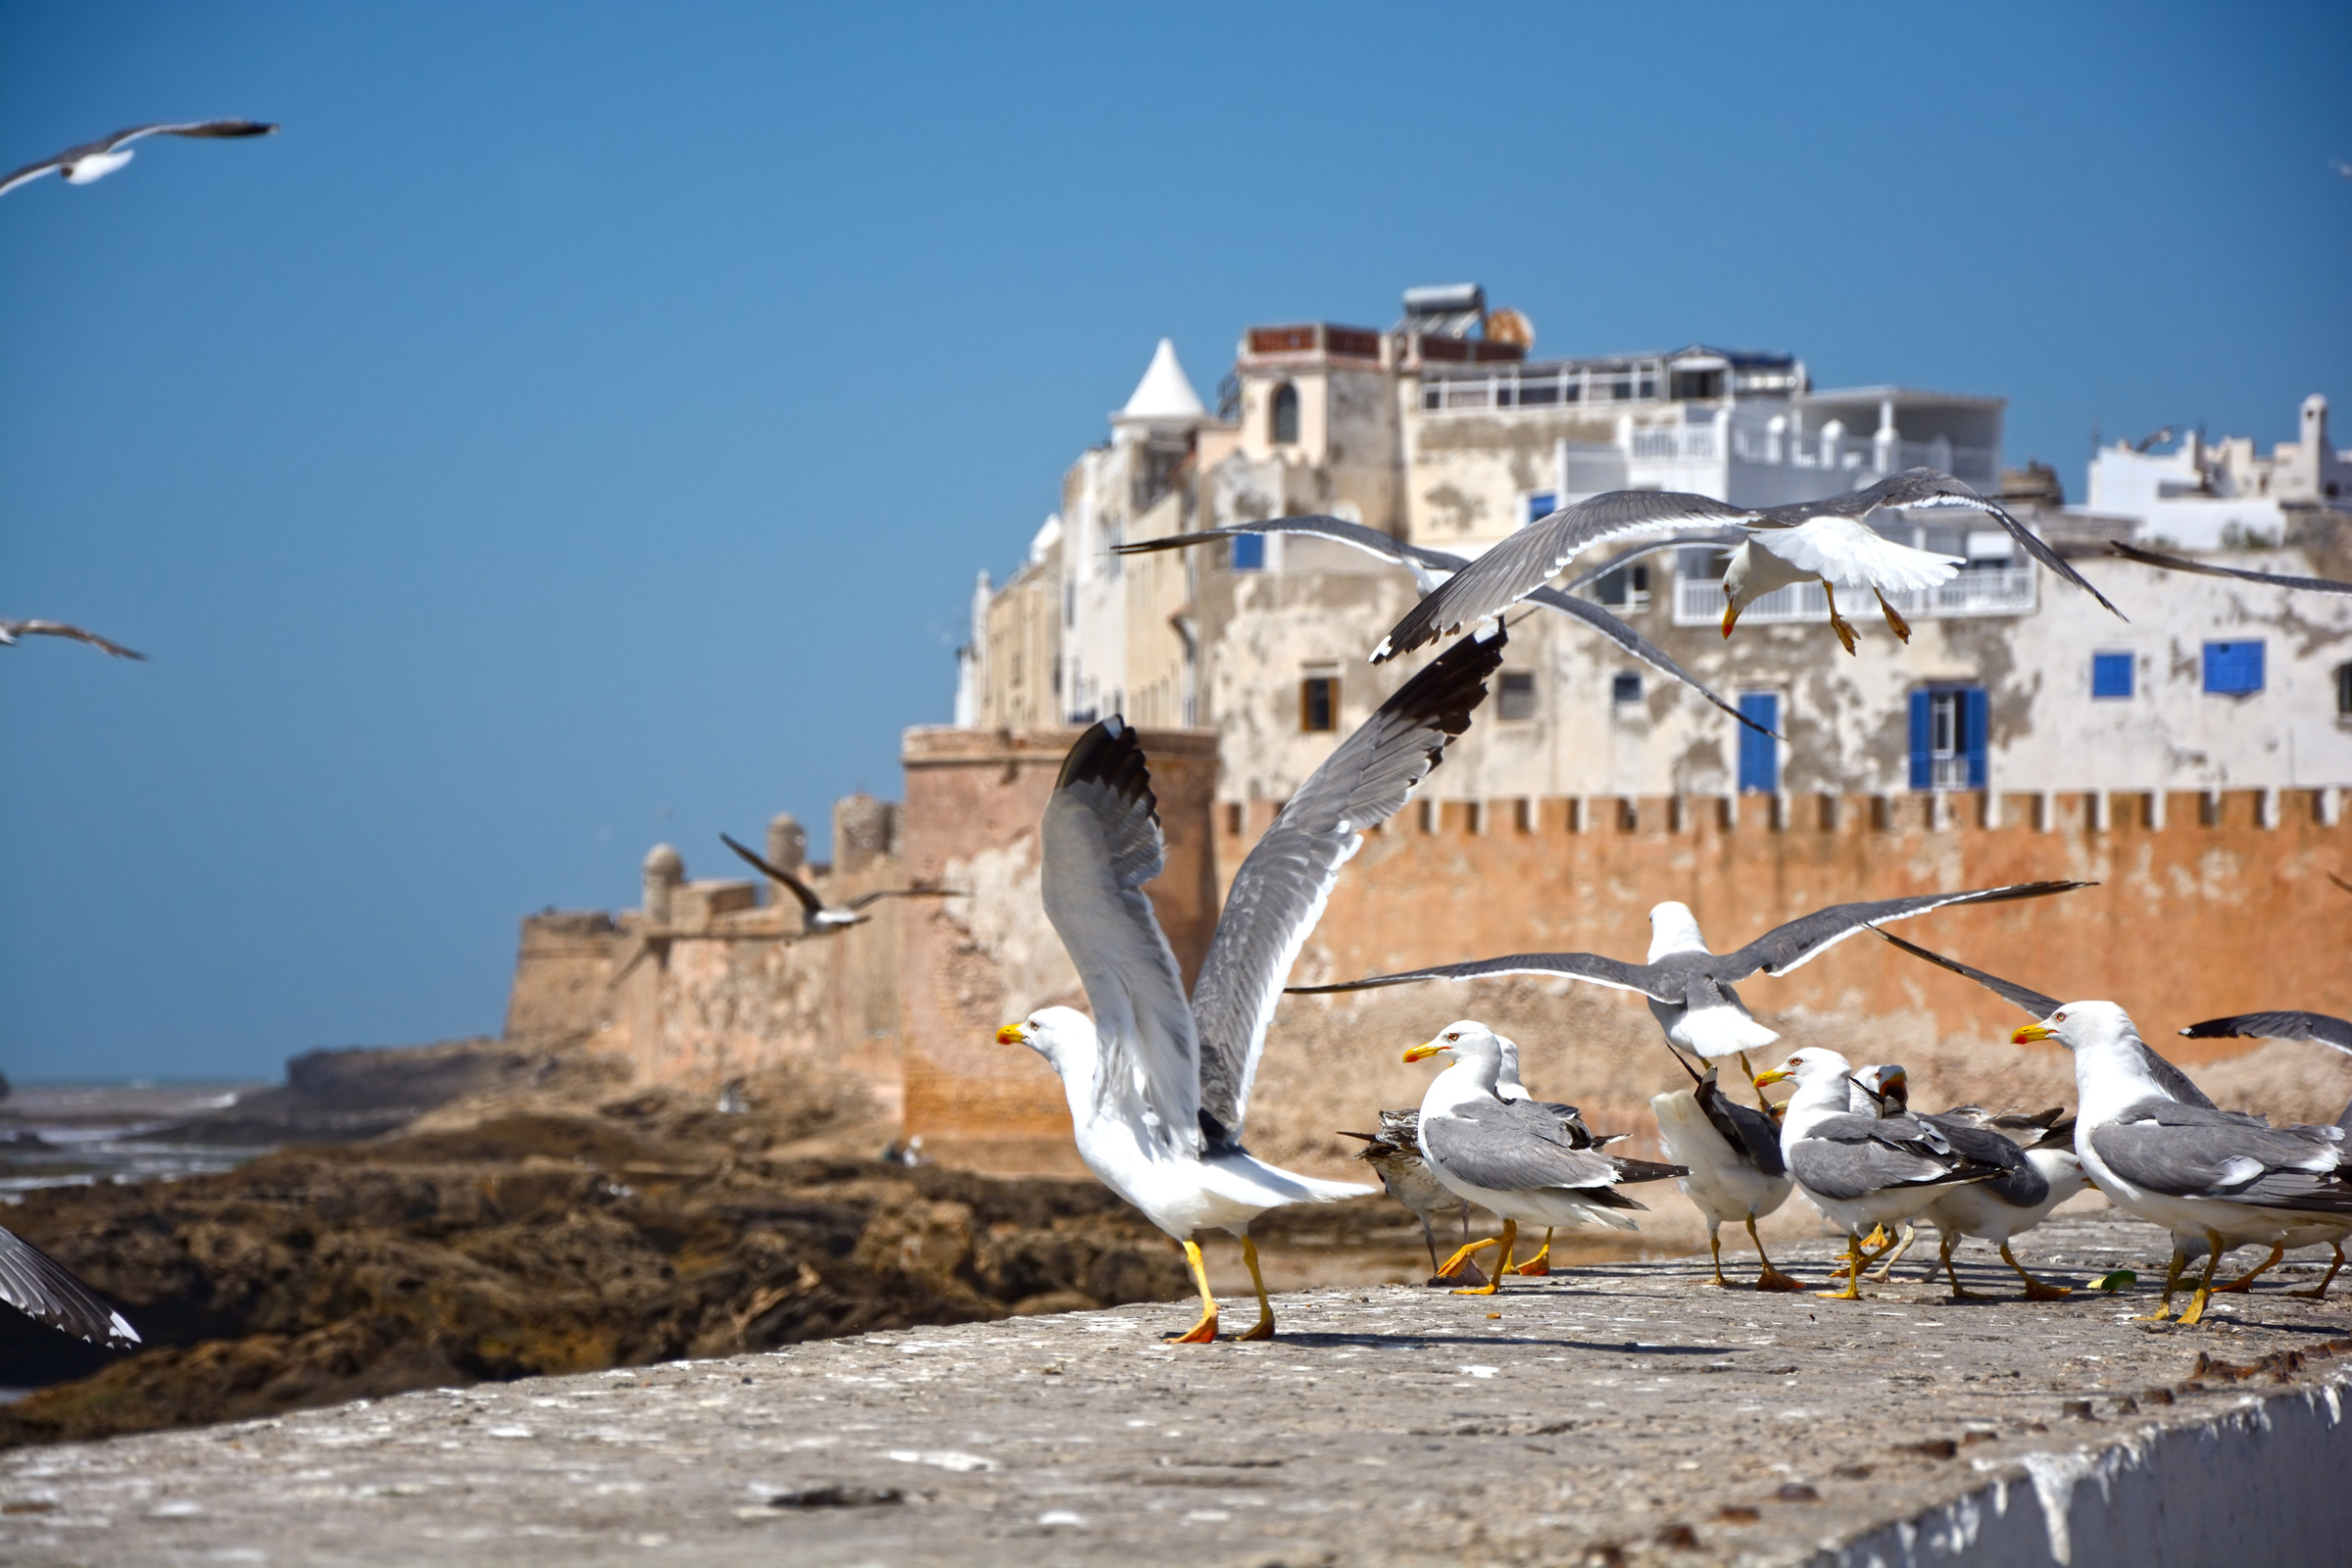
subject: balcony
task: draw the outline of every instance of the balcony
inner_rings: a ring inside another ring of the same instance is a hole
[[[1952,580],[1932,589],[1887,595],[1888,603],[1909,619],[2026,614],[2036,607],[2036,571],[2032,565],[1964,569]],[[1821,583],[1807,582],[1781,588],[1743,610],[1740,623],[1827,622],[1828,601]],[[1678,574],[1675,584],[1673,624],[1684,626],[1720,624],[1726,603],[1721,579]],[[1870,594],[1850,592],[1842,612],[1852,620],[1877,608]]]
[[[1954,445],[1944,439],[1923,442],[1895,439],[1881,444],[1874,436],[1861,437],[1825,431],[1789,433],[1777,429],[1745,427],[1733,431],[1733,456],[1745,463],[1825,470],[1849,476],[1851,487],[1858,488],[1884,474],[1914,466],[1930,466],[1949,473],[1988,493],[1998,484],[1998,455],[1993,449]],[[1879,450],[1886,447],[1884,464]]]

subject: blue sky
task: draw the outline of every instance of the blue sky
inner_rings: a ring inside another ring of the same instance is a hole
[[[0,198],[0,614],[79,618],[154,655],[136,666],[58,643],[0,652],[0,1069],[15,1077],[270,1075],[296,1050],[496,1031],[519,915],[538,907],[628,905],[646,846],[668,837],[698,872],[723,873],[715,839],[789,808],[814,823],[851,788],[895,795],[900,728],[944,720],[974,570],[1009,566],[1164,332],[1209,395],[1246,322],[1318,318],[1386,326],[1405,284],[1475,277],[1537,322],[1540,352],[1595,353],[1704,342],[1799,352],[1822,383],[1903,382],[2010,397],[2009,459],[2050,458],[2079,495],[2088,439],[2185,421],[2277,441],[2314,389],[2352,418],[2352,186],[2328,161],[2352,157],[2352,12],[2341,7],[2081,8],[869,8],[0,4],[0,169],[144,119],[252,115],[287,127],[265,143],[145,142],[130,168],[85,189],[48,180]]]

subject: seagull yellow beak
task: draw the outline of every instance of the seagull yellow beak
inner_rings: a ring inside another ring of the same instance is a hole
[[[1411,1048],[1404,1052],[1401,1059],[1407,1063],[1415,1063],[1428,1059],[1448,1048],[1441,1042],[1431,1042]]]
[[[2044,1024],[2035,1023],[2022,1027],[2015,1031],[2012,1037],[2012,1043],[2023,1044],[2043,1041],[2055,1038],[2057,1032]]]
[[[1777,1083],[1791,1079],[1795,1074],[1785,1068],[1776,1068],[1755,1076],[1753,1080],[1754,1086],[1759,1089]]]
[[[998,1044],[1004,1045],[1024,1045],[1028,1043],[1024,1026],[1017,1022],[1001,1027],[995,1037]]]
[[[1740,607],[1736,603],[1728,605],[1721,623],[1722,636],[1727,639],[1732,635],[1737,621],[1740,613]]]

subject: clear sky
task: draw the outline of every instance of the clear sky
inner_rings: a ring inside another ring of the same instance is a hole
[[[1385,327],[1405,284],[1474,278],[1535,319],[1542,354],[1715,344],[1796,351],[1820,383],[1897,382],[2009,397],[2009,460],[2051,459],[2078,499],[2089,440],[2178,423],[2283,440],[2304,394],[2328,392],[2352,445],[2352,178],[2351,7],[1070,7],[0,4],[0,169],[139,121],[241,115],[284,122],[267,142],[146,141],[130,168],[83,189],[48,180],[0,198],[0,615],[78,618],[154,655],[138,666],[57,642],[0,651],[0,1068],[14,1077],[270,1075],[296,1050],[496,1032],[523,912],[632,905],[643,851],[666,837],[702,875],[731,870],[714,839],[789,808],[819,828],[839,793],[896,794],[901,727],[946,720],[974,571],[1007,569],[1165,333],[1210,398],[1245,323],[1312,318]]]

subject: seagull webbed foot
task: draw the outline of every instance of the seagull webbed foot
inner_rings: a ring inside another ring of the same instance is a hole
[[[2211,1287],[2214,1294],[2230,1293],[2250,1293],[2251,1283],[2259,1276],[2277,1265],[2283,1257],[2283,1245],[2275,1245],[2271,1255],[2262,1263],[2236,1279]]]
[[[1899,640],[1907,644],[1911,639],[1911,628],[1905,619],[1885,597],[1884,593],[1874,587],[1874,593],[1877,597],[1887,624]]]
[[[1517,1265],[1513,1271],[1524,1277],[1546,1277],[1550,1272],[1548,1254],[1553,1231],[1547,1229],[1544,1241],[1539,1252],[1524,1263]]]
[[[2016,1272],[2024,1283],[2023,1300],[2053,1301],[2067,1299],[2073,1293],[2071,1288],[2050,1285],[2036,1279],[2016,1260],[2007,1244],[2003,1242],[1999,1246],[2000,1256]]]
[[[1804,1283],[1766,1262],[1754,1288],[1760,1292],[1800,1293],[1809,1289]]]
[[[1170,1344],[1211,1344],[1217,1339],[1218,1319],[1216,1312],[1205,1313],[1190,1331],[1173,1339]]]
[[[1437,1271],[1439,1278],[1452,1278],[1458,1276],[1476,1253],[1500,1244],[1500,1237],[1494,1237],[1466,1244],[1455,1251]]]
[[[2336,1274],[2344,1265],[2344,1257],[2340,1244],[2332,1248],[2333,1256],[2329,1267],[2320,1284],[2311,1290],[2285,1293],[2296,1298],[2317,1300],[2325,1299],[2328,1288]]]

